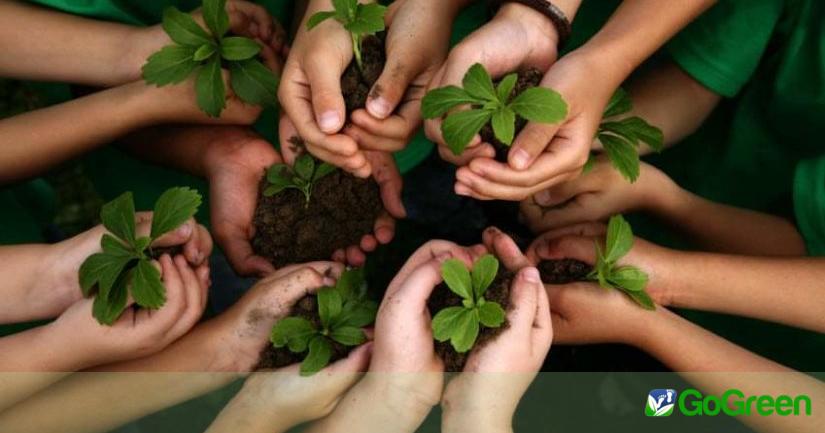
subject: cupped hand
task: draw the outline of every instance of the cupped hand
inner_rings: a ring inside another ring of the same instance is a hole
[[[592,170],[573,179],[541,191],[521,202],[520,206],[522,215],[529,228],[535,233],[539,233],[579,223],[605,221],[612,215],[654,208],[675,184],[663,173],[656,168],[646,163],[641,163],[641,174],[635,183],[630,183],[622,177],[605,156],[598,156]]]
[[[470,35],[452,49],[445,62],[428,85],[428,90],[453,85],[461,86],[462,79],[471,66],[480,62],[494,78],[525,68],[533,67],[546,72],[557,59],[558,53],[558,33],[547,17],[531,8],[517,3],[508,3],[503,6],[491,21]],[[441,128],[441,118],[424,121],[426,136],[438,144],[439,153],[443,159],[458,165],[465,165],[475,158],[495,158],[495,151],[489,143],[481,143],[480,137],[476,137],[459,157],[454,155],[442,137]]]
[[[209,283],[208,268],[202,267],[195,269],[180,255],[174,258],[164,254],[155,265],[160,268],[162,281],[167,293],[166,303],[157,310],[128,308],[134,303],[130,299],[126,310],[112,326],[100,325],[92,314],[94,299],[84,299],[72,305],[52,323],[46,326],[58,345],[73,341],[72,350],[67,357],[72,358],[76,369],[82,369],[113,362],[142,357],[159,351],[189,331],[199,320],[205,308]]]
[[[603,247],[606,230],[604,225],[596,223],[585,223],[546,232],[535,239],[528,249],[526,254],[530,262],[537,264],[544,260],[565,259],[575,259],[594,266],[596,262],[596,244]],[[668,283],[671,263],[678,263],[678,259],[673,257],[673,251],[638,238],[634,238],[632,249],[617,262],[619,266],[634,266],[645,272],[649,278],[646,290],[656,304],[667,306],[671,304],[672,298]],[[619,292],[617,289],[610,292]]]
[[[245,276],[264,276],[274,272],[274,268],[266,259],[255,254],[251,242],[255,234],[253,220],[259,194],[259,185],[268,167],[283,160],[271,144],[249,129],[220,127],[214,129],[213,139],[205,144],[206,172],[210,187],[211,225],[216,239],[236,273]]]

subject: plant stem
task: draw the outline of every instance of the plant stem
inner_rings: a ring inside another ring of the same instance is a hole
[[[356,62],[360,72],[363,74],[364,70],[363,69],[363,62],[361,52],[361,35],[351,34],[354,54]]]

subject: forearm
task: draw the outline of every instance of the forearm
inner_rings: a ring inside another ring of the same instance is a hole
[[[3,278],[2,294],[3,302],[0,308],[0,323],[18,323],[54,317],[60,311],[52,311],[50,306],[55,303],[53,299],[36,290],[37,286],[43,284],[44,276],[47,275],[48,267],[43,267],[48,261],[51,249],[48,245],[40,244],[25,245],[0,247],[0,274]]]
[[[61,338],[53,324],[49,324],[4,337],[0,339],[0,351],[3,355],[0,359],[0,371],[7,372],[70,372],[79,370],[85,367],[83,355],[74,350],[65,338]]]
[[[145,87],[141,82],[107,90],[61,104],[9,118],[0,121],[0,139],[4,149],[0,157],[0,183],[8,183],[36,175],[73,157],[110,142],[131,130],[144,126],[157,120],[152,115],[159,107],[153,107],[146,96]]]
[[[291,414],[283,412],[277,417],[268,416],[268,413],[276,409],[271,407],[262,407],[262,401],[259,395],[250,397],[242,390],[224,407],[213,422],[204,433],[233,433],[237,432],[252,433],[280,433],[285,432],[299,423],[290,421]]]
[[[767,258],[684,252],[675,252],[665,262],[664,269],[657,270],[656,282],[665,288],[669,305],[675,307],[718,312],[755,318],[825,333],[825,317],[822,313],[825,302],[825,292],[821,283],[825,280],[825,260],[816,258]]]
[[[2,372],[0,375],[0,413],[11,407],[19,402],[24,400],[65,377],[71,373],[63,372],[51,372],[47,373],[43,372],[31,373],[9,372]]]
[[[136,38],[152,37],[140,28],[119,24],[87,19],[14,1],[1,0],[0,5],[0,53],[0,75],[20,79],[67,82],[100,86],[110,86],[139,79],[141,64],[150,53],[137,53],[133,47],[144,45],[135,43]]]
[[[705,199],[681,188],[669,179],[657,181],[656,195],[648,204],[648,210],[670,225],[677,228],[704,250],[722,253],[764,256],[804,256],[806,252],[805,243],[796,227],[792,222],[777,216],[722,204]]]
[[[236,379],[237,375],[221,373],[82,373],[73,375],[26,400],[0,415],[0,431],[12,431],[22,433],[88,433],[109,431],[128,422],[222,387]],[[89,416],[89,408],[106,408],[96,412],[94,416]]]
[[[659,309],[654,325],[645,328],[644,336],[638,342],[639,347],[646,351],[692,383],[704,393],[721,396],[728,389],[739,389],[745,396],[762,395],[809,395],[812,401],[821,401],[825,396],[821,382],[752,353],[709,332],[664,309]],[[818,432],[821,427],[822,415],[812,410],[812,417],[758,416],[754,404],[742,402],[751,405],[751,416],[742,416],[740,420],[758,431],[769,432]]]

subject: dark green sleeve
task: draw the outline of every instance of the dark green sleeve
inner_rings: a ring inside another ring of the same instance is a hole
[[[783,0],[722,0],[686,28],[669,43],[668,49],[674,61],[695,79],[711,90],[725,97],[734,97],[752,77],[767,47],[782,13]]]
[[[794,182],[794,206],[798,226],[807,246],[809,254],[813,256],[825,256],[825,156],[819,158],[806,160],[799,163],[796,170]]]

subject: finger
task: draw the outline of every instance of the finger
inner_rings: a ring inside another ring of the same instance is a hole
[[[235,29],[232,26],[232,17],[233,13],[238,13],[246,16],[256,25],[258,35],[263,39],[267,39],[272,35],[273,19],[264,7],[250,2],[239,2],[229,1],[226,6],[227,11],[230,15],[230,28]]]
[[[314,292],[320,288],[326,286],[324,274],[309,266],[304,266],[288,274],[275,278],[269,277],[260,281],[256,286],[262,294],[256,304],[267,311],[260,311],[268,317],[276,318],[290,311],[293,305],[305,296]]]
[[[596,255],[595,246],[599,239],[591,237],[565,236],[556,238],[549,238],[542,236],[535,240],[533,244],[530,248],[530,256],[534,257],[538,260],[574,259],[593,265],[596,261]]]
[[[186,305],[183,311],[174,318],[174,324],[167,334],[170,341],[178,338],[192,328],[201,316],[203,312],[201,305],[205,305],[203,298],[204,291],[195,272],[191,268],[183,257],[178,256],[174,260],[177,269],[182,278],[187,299]]]
[[[315,54],[306,59],[306,72],[311,92],[313,110],[319,129],[327,134],[335,134],[343,128],[345,117],[345,104],[341,89],[340,78],[344,70],[345,65],[332,61],[326,56]]]
[[[538,290],[543,289],[538,270],[534,267],[527,267],[520,270],[513,281],[510,294],[511,307],[507,314],[508,321],[511,327],[518,332],[524,335],[531,335],[537,312],[538,306]]]
[[[385,152],[367,152],[367,157],[370,162],[374,179],[379,186],[383,204],[386,210],[395,218],[406,218],[406,212],[402,200],[403,179],[392,155]]]
[[[566,202],[581,194],[595,192],[599,191],[599,178],[591,173],[584,175],[580,175],[569,180],[539,192],[535,196],[535,202],[544,206],[555,206]]]
[[[159,311],[154,317],[153,324],[159,328],[164,329],[171,328],[180,316],[186,309],[188,304],[190,294],[176,264],[168,254],[164,254],[159,260],[162,270],[162,280],[165,288],[167,297],[166,301]],[[149,310],[144,310],[140,312],[147,313],[144,319],[150,319]]]
[[[378,242],[375,236],[371,235],[364,235],[361,240],[359,244],[359,248],[364,252],[369,253],[375,250],[378,246]]]
[[[378,217],[375,223],[374,230],[375,236],[379,243],[384,244],[390,243],[394,236],[396,223],[395,219],[385,212]]]
[[[415,269],[428,261],[440,256],[445,256],[447,258],[458,258],[468,265],[472,265],[474,261],[467,248],[462,247],[452,242],[441,240],[431,240],[423,245],[410,256],[392,281],[387,289],[387,294],[396,291],[399,287]]]
[[[349,385],[342,387],[347,388],[355,382],[361,376],[357,373],[367,371],[372,353],[373,346],[373,342],[368,342],[359,346],[349,353],[347,357],[332,364],[322,371],[331,375],[335,375],[337,379],[343,382],[348,381]],[[345,373],[352,373],[354,374],[348,375]]]
[[[554,230],[580,224],[598,224],[595,220],[599,220],[602,216],[610,214],[606,210],[601,209],[601,205],[596,201],[592,201],[591,198],[599,197],[594,194],[587,193],[577,197],[576,199],[558,207],[550,207],[542,210],[542,219],[541,230]]]
[[[553,327],[551,313],[551,307],[547,292],[542,283],[536,287],[537,297],[537,305],[536,314],[533,325],[533,347],[543,351],[545,357],[549,350],[553,339]]]
[[[357,142],[362,149],[387,152],[396,152],[404,149],[407,143],[401,139],[391,138],[375,135],[354,124],[350,124],[344,130],[344,134],[350,137]]]
[[[404,281],[399,284],[397,290],[387,293],[379,309],[378,318],[375,326],[380,329],[380,320],[383,315],[397,316],[392,320],[408,321],[412,324],[426,308],[426,303],[435,287],[442,282],[441,271],[441,264],[450,257],[446,254],[427,261],[409,273]]]
[[[411,82],[424,70],[425,66],[421,56],[414,56],[403,50],[387,49],[388,57],[381,75],[371,89],[366,104],[367,111],[377,119],[385,119],[389,117],[402,100]]]
[[[207,229],[201,225],[195,224],[192,238],[184,246],[184,254],[190,264],[197,267],[203,263],[211,254],[212,246],[212,239]]]
[[[191,218],[174,230],[161,236],[152,243],[152,246],[157,247],[164,247],[183,246],[192,239],[192,238],[196,224],[195,219]],[[137,236],[149,236],[151,223],[147,222],[138,225]]]
[[[578,174],[577,172],[570,172],[545,180],[541,180],[537,184],[526,186],[514,186],[509,184],[492,181],[487,178],[478,175],[466,167],[460,167],[456,175],[457,181],[467,186],[473,196],[486,196],[501,200],[517,201],[521,201],[541,190],[548,188],[558,183],[563,182]]]
[[[391,116],[385,119],[377,119],[373,117],[364,109],[354,110],[350,117],[352,123],[360,128],[367,134],[388,139],[393,139],[405,143],[409,137],[409,131],[416,129],[416,127],[411,125],[408,119],[399,114]],[[411,110],[410,105],[415,105],[420,111],[420,103],[418,104],[406,104],[401,108],[404,110]]]
[[[334,252],[332,256],[332,260],[336,262],[342,263],[346,262],[346,251],[343,249],[339,249]]]
[[[372,168],[364,152],[359,151],[351,155],[342,155],[338,153],[329,151],[325,147],[307,143],[306,148],[312,155],[319,159],[342,169],[360,178],[368,178],[372,172]]]
[[[490,182],[517,187],[531,187],[544,183],[550,187],[560,182],[545,183],[550,179],[558,179],[565,175],[563,179],[567,180],[577,177],[581,172],[581,167],[586,162],[587,155],[580,155],[576,152],[544,152],[528,170],[514,170],[507,165],[492,159],[473,159],[468,166],[472,173],[485,179]]]
[[[470,197],[474,198],[478,200],[489,201],[496,199],[493,197],[478,193],[472,189],[467,185],[457,181],[454,186],[454,190],[457,195],[461,196]]]
[[[366,259],[364,252],[359,249],[358,246],[351,246],[346,249],[346,260],[348,264],[354,267],[360,267],[365,263]]]
[[[538,156],[542,154],[549,145],[561,126],[561,123],[551,124],[529,122],[515,139],[511,148],[508,154],[508,162],[511,167],[516,170],[525,170],[531,166]]]
[[[531,262],[527,258],[521,251],[513,239],[495,227],[489,227],[483,232],[482,236],[484,244],[489,251],[501,260],[505,268],[511,271],[517,271],[523,268],[531,266]]]
[[[267,275],[275,271],[274,266],[264,258],[256,255],[250,242],[251,237],[246,230],[233,224],[223,224],[215,222],[215,234],[222,248],[227,259],[232,267],[239,275],[246,276],[256,275],[260,276]]]
[[[308,263],[287,265],[266,278],[271,281],[282,278],[296,271],[308,267],[325,276],[324,285],[334,285],[336,280],[340,277],[345,268],[341,263],[326,261],[317,261]]]
[[[211,284],[210,277],[210,269],[208,265],[201,265],[196,270],[196,274],[200,285],[204,288],[204,292],[206,292],[208,288]],[[205,304],[205,298],[204,301]]]

